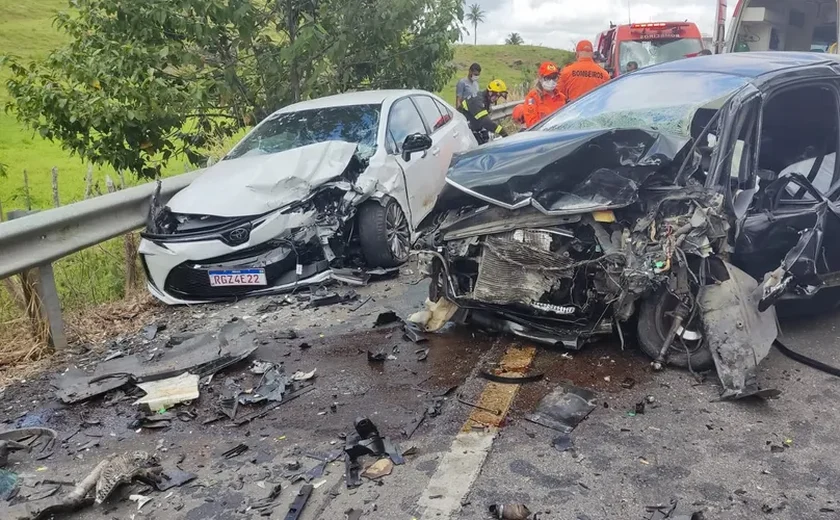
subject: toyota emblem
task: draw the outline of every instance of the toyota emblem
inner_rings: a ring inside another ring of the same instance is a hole
[[[243,228],[239,228],[232,230],[229,234],[229,240],[233,242],[240,243],[245,241],[248,237],[249,233],[247,229]]]

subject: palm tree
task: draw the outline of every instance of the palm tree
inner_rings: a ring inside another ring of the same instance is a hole
[[[486,13],[484,12],[478,4],[473,4],[469,6],[469,11],[466,16],[467,21],[473,25],[474,31],[474,44],[477,44],[477,25],[485,21],[484,17]]]
[[[515,32],[511,32],[507,37],[505,41],[505,45],[523,45],[524,41],[520,34]]]

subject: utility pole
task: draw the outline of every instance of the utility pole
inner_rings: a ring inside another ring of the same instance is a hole
[[[631,0],[627,0],[628,10],[628,24],[632,24],[631,7]],[[840,3],[840,0],[838,0],[838,3]]]

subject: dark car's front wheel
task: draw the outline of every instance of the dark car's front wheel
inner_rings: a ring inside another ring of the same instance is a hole
[[[674,322],[674,313],[680,302],[669,292],[662,287],[658,292],[643,300],[640,304],[637,333],[640,346],[643,352],[652,358],[657,359]],[[702,324],[699,316],[695,313],[688,323],[679,329],[679,337],[675,336],[672,340],[666,358],[668,363],[675,366],[700,371],[711,369],[714,365],[714,361],[702,331]]]
[[[375,201],[368,201],[360,207],[358,214],[359,237],[364,257],[368,266],[388,268],[399,266],[407,260],[410,252],[411,242],[409,223],[398,203],[391,198],[382,203]]]

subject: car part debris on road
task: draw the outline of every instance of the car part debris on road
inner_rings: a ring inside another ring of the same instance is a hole
[[[382,457],[387,456],[393,465],[403,465],[404,461],[401,448],[388,437],[381,437],[376,426],[368,418],[357,418],[354,422],[354,432],[346,435],[345,440],[345,475],[346,485],[349,489],[362,485],[361,477],[361,464],[359,459],[364,456]],[[383,466],[375,468],[375,472],[387,472],[380,475],[390,474],[392,466],[382,462]]]
[[[179,376],[145,383],[138,383],[137,386],[147,394],[132,404],[139,405],[144,405],[151,411],[165,410],[177,404],[190,402],[199,397],[199,391],[198,387],[199,379],[198,375],[185,372]]]
[[[561,385],[541,400],[534,412],[526,417],[529,421],[561,432],[569,435],[578,424],[590,414],[596,407],[595,401],[596,395],[593,391],[569,385]]]
[[[151,362],[143,359],[138,355],[126,356],[98,364],[92,374],[86,374],[76,369],[68,370],[55,380],[54,385],[58,387],[57,396],[65,403],[76,403],[121,387],[129,383],[141,383],[157,381],[181,375],[186,372],[203,377],[211,375],[250,356],[256,349],[254,333],[241,321],[225,324],[217,334],[206,333],[187,340],[175,349],[167,349]]]
[[[531,511],[524,504],[494,504],[488,507],[490,512],[496,518],[500,520],[526,520],[531,516]]]
[[[301,488],[295,498],[293,503],[284,518],[284,520],[298,520],[300,517],[311,495],[314,488],[313,485],[305,484]]]
[[[42,460],[48,458],[53,452],[57,435],[55,431],[47,428],[33,427],[10,430],[0,432],[0,468],[4,467],[8,462],[10,454],[18,452],[25,452],[37,460]]]

